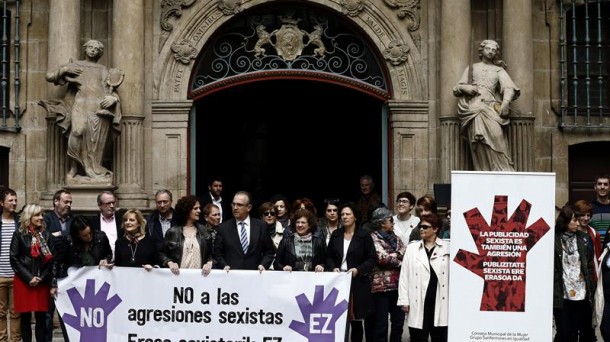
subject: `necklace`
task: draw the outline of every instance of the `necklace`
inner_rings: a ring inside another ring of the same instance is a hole
[[[137,251],[138,245],[136,242],[135,247],[136,248],[133,248],[133,244],[130,243],[129,245],[131,252],[131,262],[132,264],[135,263],[135,255]]]

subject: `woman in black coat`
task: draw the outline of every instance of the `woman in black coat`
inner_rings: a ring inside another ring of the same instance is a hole
[[[104,232],[100,230],[94,230],[90,227],[87,219],[82,216],[76,216],[72,221],[70,227],[70,241],[66,263],[70,267],[95,266],[103,266],[112,263],[112,251],[109,240]]]
[[[319,231],[314,231],[317,219],[314,213],[305,209],[299,209],[294,214],[291,219],[294,231],[289,233],[280,241],[274,262],[274,269],[288,271],[310,271],[321,272],[325,271],[326,259],[326,246],[325,239]]]
[[[370,234],[357,227],[356,205],[350,202],[341,205],[340,214],[342,227],[332,232],[327,251],[327,263],[328,269],[338,272],[349,272],[352,276],[349,317],[351,330],[351,342],[363,342],[363,331],[362,320],[369,316],[373,307],[373,301],[370,286],[369,275],[376,263],[376,255],[372,238]],[[346,342],[349,336],[346,332]],[[345,246],[345,241],[349,242]]]

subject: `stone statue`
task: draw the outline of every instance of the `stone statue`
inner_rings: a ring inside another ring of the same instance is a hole
[[[455,96],[459,97],[458,104],[458,113],[461,123],[461,130],[469,143],[475,171],[514,171],[513,165],[502,126],[509,124],[509,104],[520,96],[520,90],[511,79],[505,69],[506,65],[500,58],[500,48],[498,43],[492,40],[484,40],[479,46],[479,57],[481,61],[470,65],[464,72],[458,84],[453,90]]]
[[[83,45],[85,55],[85,59],[63,65],[57,69],[49,71],[46,76],[46,80],[57,85],[68,85],[67,91],[63,100],[40,101],[40,105],[46,108],[48,112],[56,114],[58,124],[68,136],[67,147],[67,154],[69,158],[69,169],[66,175],[66,184],[111,184],[113,173],[102,165],[102,160],[106,145],[109,137],[120,133],[121,108],[117,88],[123,81],[125,73],[119,69],[109,68],[97,63],[103,54],[104,47],[102,43],[96,40],[91,40]]]

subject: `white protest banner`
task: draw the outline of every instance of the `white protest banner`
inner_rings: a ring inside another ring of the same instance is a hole
[[[449,305],[449,342],[487,341],[552,341],[553,261],[555,206],[555,175],[551,173],[531,173],[469,172],[453,171],[452,176],[452,188],[451,255]]]
[[[79,269],[71,269],[68,277],[59,281],[57,308],[65,323],[71,341],[90,342],[295,342],[303,341],[335,342],[344,340],[351,279],[350,274],[327,272],[315,273],[311,272],[249,271],[232,270],[228,273],[220,270],[214,270],[205,278],[200,271],[183,269],[177,277],[167,269],[154,269],[148,272],[140,268],[126,268],[116,267],[111,270],[94,267],[84,267]]]

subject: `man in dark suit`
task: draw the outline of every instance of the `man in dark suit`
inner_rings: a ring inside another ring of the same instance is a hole
[[[218,264],[218,268],[223,268],[226,272],[231,269],[252,270],[258,270],[261,272],[269,267],[273,260],[275,253],[275,248],[272,240],[267,231],[265,223],[261,220],[248,215],[252,207],[251,200],[251,195],[245,191],[239,191],[235,195],[231,204],[232,208],[233,218],[222,223],[219,227],[215,243],[215,247],[216,253],[215,257]]]
[[[223,188],[223,182],[222,178],[217,176],[211,179],[208,184],[208,192],[200,196],[198,196],[200,199],[201,208],[205,207],[205,204],[212,203],[219,207],[221,215],[221,223],[228,220],[232,217],[231,203],[227,200],[223,200],[222,196]],[[202,215],[199,223],[205,224],[206,223]]]
[[[71,193],[64,189],[57,190],[53,197],[53,210],[46,213],[44,217],[45,226],[52,235],[55,250],[53,251],[54,257],[58,259],[56,275],[59,279],[67,276],[67,266],[64,261],[65,255],[69,246],[70,226],[72,219],[71,211],[72,199]],[[49,304],[49,310],[46,317],[46,328],[45,342],[51,342],[53,337],[53,320],[56,308],[54,299],[50,297]],[[65,327],[60,317],[64,339],[67,340],[67,335]]]
[[[172,207],[173,197],[172,193],[166,189],[160,189],[155,194],[155,201],[156,209],[147,217],[147,234],[151,235],[155,241],[158,250],[161,250],[164,242],[164,238],[165,234],[172,226],[176,224],[173,213],[174,211]]]
[[[105,232],[109,240],[114,256],[114,252],[116,241],[118,238],[123,236],[122,221],[124,210],[117,211],[116,206],[117,203],[115,195],[110,191],[102,191],[97,197],[97,203],[100,210],[100,213],[90,218],[90,225],[91,229]]]

